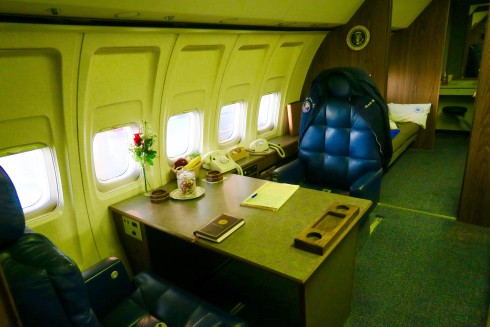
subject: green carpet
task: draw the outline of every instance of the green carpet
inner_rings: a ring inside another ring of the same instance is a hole
[[[344,327],[368,326],[485,326],[490,298],[490,229],[461,223],[452,220],[379,205],[374,214],[384,217],[359,252],[357,257],[352,310],[351,315]]]
[[[408,149],[390,168],[383,177],[380,203],[456,218],[459,202],[467,153],[469,138],[468,134],[446,133],[436,133],[434,150]]]

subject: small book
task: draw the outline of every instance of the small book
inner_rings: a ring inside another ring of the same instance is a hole
[[[199,238],[203,238],[211,241],[219,243],[240,227],[245,223],[244,219],[230,216],[226,214],[222,214],[200,228],[194,232],[194,235]]]

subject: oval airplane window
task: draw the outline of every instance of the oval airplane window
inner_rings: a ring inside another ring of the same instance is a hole
[[[278,112],[280,100],[280,95],[277,91],[263,96],[261,98],[259,109],[257,130],[259,134],[260,134],[273,129],[276,118]]]
[[[26,216],[26,220],[34,218],[52,211],[56,208],[58,201],[58,189],[54,173],[54,163],[49,148],[43,147],[44,148],[24,151],[1,157],[0,158],[0,164],[8,174],[16,189],[22,207]]]
[[[108,192],[125,185],[138,179],[140,172],[139,167],[133,158],[129,149],[130,145],[133,141],[134,134],[137,128],[132,126],[124,126],[100,132],[94,136],[92,147],[93,155],[93,163],[97,187],[102,192]]]
[[[244,102],[238,102],[226,105],[221,108],[220,112],[218,132],[218,141],[220,145],[229,145],[238,143],[239,139],[239,135],[240,123],[242,115],[242,109],[244,106]],[[245,121],[245,119],[242,120]]]
[[[107,183],[109,181],[123,176],[134,169],[133,160],[131,159],[131,155],[128,149],[133,137],[133,129],[128,126],[97,133],[94,137],[93,142],[93,156],[95,173],[98,181]]]
[[[175,158],[198,151],[200,128],[200,123],[198,111],[192,111],[170,117],[167,123],[166,150],[168,159]]]

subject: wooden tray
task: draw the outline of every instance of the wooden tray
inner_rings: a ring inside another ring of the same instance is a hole
[[[342,235],[342,233],[359,214],[359,207],[348,204],[344,204],[336,201],[327,211],[323,216],[312,223],[295,238],[294,243],[295,247],[306,251],[321,255],[323,255],[336,239]]]

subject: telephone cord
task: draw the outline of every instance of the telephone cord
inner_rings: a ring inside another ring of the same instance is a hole
[[[280,146],[276,144],[272,143],[269,142],[269,146],[275,150],[278,154],[279,156],[283,158],[285,157],[285,153],[283,148]]]
[[[228,152],[226,156],[228,157],[229,161],[230,160],[235,164],[236,168],[237,171],[239,175],[243,175],[243,171],[240,165],[234,161],[231,157],[229,153]]]

